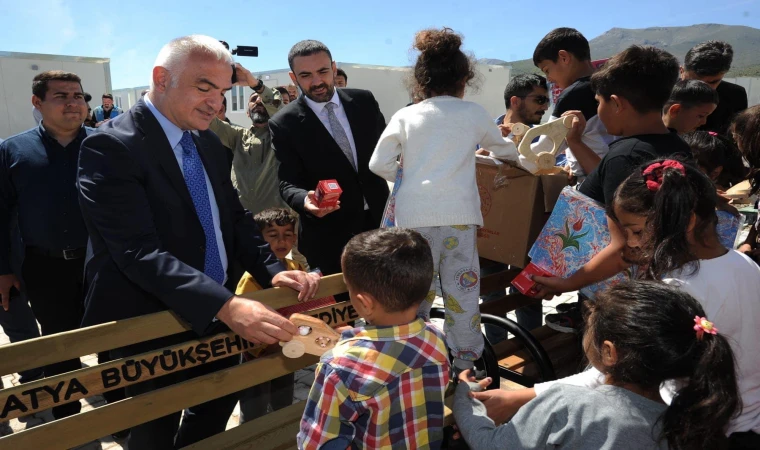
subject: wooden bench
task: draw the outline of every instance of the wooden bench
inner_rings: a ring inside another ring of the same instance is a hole
[[[78,446],[110,434],[258,384],[315,364],[318,358],[307,356],[291,360],[278,353],[241,364],[234,367],[163,388],[13,434],[0,439],[0,449],[63,449]],[[1,422],[47,409],[58,403],[86,398],[114,389],[246,351],[251,346],[232,332],[228,331],[128,358],[117,360],[0,391]],[[80,329],[0,347],[0,374],[6,374],[188,331],[190,327],[170,311]],[[191,449],[251,449],[260,450],[293,448],[304,404],[300,402],[187,447]],[[530,374],[532,363],[519,344],[511,340],[496,346],[497,354],[503,365],[516,372]],[[332,326],[339,326],[359,317],[347,302],[308,311]],[[277,288],[252,293],[249,297],[277,308],[297,304],[297,294],[291,290]],[[560,362],[568,359],[564,352],[574,347],[566,336],[557,335],[542,328],[533,333]],[[538,301],[527,297],[513,295],[483,307],[483,312],[504,315],[508,311]],[[510,270],[483,277],[480,290],[487,292],[506,287],[518,271]],[[341,274],[324,277],[317,296],[324,297],[347,292]],[[201,363],[197,357],[194,363],[181,358],[200,346],[208,350],[209,356]],[[137,369],[143,360],[153,364],[153,371],[144,364],[138,376]],[[178,361],[173,367],[169,360],[177,355]],[[452,421],[449,413],[447,423]]]

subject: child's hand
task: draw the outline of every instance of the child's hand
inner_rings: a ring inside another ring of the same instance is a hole
[[[567,285],[567,279],[560,277],[549,277],[533,276],[532,280],[537,283],[537,293],[533,298],[550,300],[555,296],[566,292],[573,291]]]
[[[353,329],[353,327],[346,325],[345,326],[341,326],[334,328],[335,331],[342,334],[344,331],[348,331]]]
[[[470,396],[472,398],[474,391],[481,391],[486,389],[491,384],[492,380],[490,377],[477,381],[474,375],[472,375],[472,370],[469,369],[461,371],[458,377],[460,382],[466,383],[470,384],[471,391]]]
[[[535,389],[531,388],[513,391],[508,391],[497,389],[487,391],[471,393],[471,397],[482,402],[486,408],[488,417],[492,419],[497,426],[509,420],[517,413],[520,408],[531,400],[536,397]]]
[[[561,117],[569,116],[573,116],[572,128],[570,130],[567,134],[566,137],[568,144],[580,141],[581,137],[585,130],[586,125],[586,121],[585,117],[581,111],[575,110],[567,111],[563,113]]]
[[[309,191],[304,201],[304,207],[306,211],[319,218],[321,218],[339,209],[340,209],[340,201],[338,201],[336,206],[334,207],[318,208],[315,196],[315,191]]]

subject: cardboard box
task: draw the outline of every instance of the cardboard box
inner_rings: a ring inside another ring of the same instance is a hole
[[[335,207],[340,197],[342,190],[336,180],[333,179],[329,180],[323,180],[319,182],[315,191],[315,197],[318,209],[319,208]]]
[[[528,252],[542,229],[562,190],[568,183],[566,174],[535,176],[526,171],[487,157],[478,156],[476,167],[477,183],[480,197],[484,226],[478,230],[478,251],[480,257],[522,268],[526,267],[529,262]]]

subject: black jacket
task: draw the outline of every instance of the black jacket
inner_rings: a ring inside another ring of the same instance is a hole
[[[302,96],[277,113],[269,122],[275,153],[279,161],[280,193],[289,206],[300,214],[299,250],[304,254],[311,267],[318,267],[326,274],[340,272],[340,255],[345,244],[355,235],[365,231],[364,198],[367,202],[374,226],[379,226],[389,193],[387,182],[374,174],[368,168],[368,163],[380,136],[385,128],[385,120],[372,93],[366,90],[350,89],[337,89],[338,94],[349,122],[357,151],[358,173],[354,169],[336,142]],[[342,190],[340,209],[322,218],[315,217],[305,212],[303,204],[308,191],[316,189],[319,180],[336,179]]]
[[[231,182],[228,153],[214,133],[202,130],[194,140],[211,184],[219,210],[221,231],[229,262],[227,286],[221,286],[203,273],[205,254],[205,235],[175,156],[164,131],[145,103],[141,99],[132,109],[100,127],[100,132],[89,137],[83,142],[80,155],[78,180],[80,205],[91,238],[85,268],[86,290],[84,326],[171,309],[187,321],[198,335],[207,332],[217,312],[229,298],[244,270],[249,271],[263,287],[271,286],[271,277],[284,269],[263,239],[249,212],[243,209]]]

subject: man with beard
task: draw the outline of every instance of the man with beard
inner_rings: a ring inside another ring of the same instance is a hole
[[[504,137],[512,137],[511,129],[514,124],[519,123],[531,126],[539,124],[549,106],[549,100],[546,78],[533,74],[524,74],[513,77],[506,86],[504,93],[504,98],[507,112],[494,120],[499,127]],[[491,153],[486,150],[481,150],[477,153],[487,155]]]
[[[287,206],[279,193],[277,173],[278,164],[272,149],[272,141],[268,125],[269,118],[280,109],[275,105],[280,104],[279,92],[275,92],[243,67],[237,71],[240,76],[239,82],[247,85],[254,91],[250,96],[246,115],[253,121],[249,128],[227,123],[216,118],[212,122],[209,129],[218,135],[223,144],[233,152],[231,177],[234,185],[238,192],[240,201],[244,208],[254,215],[268,208]]]
[[[512,138],[512,126],[518,122],[532,127],[540,123],[549,106],[547,82],[543,76],[532,74],[524,74],[513,77],[506,86],[504,93],[506,113],[495,119],[495,123],[500,127],[503,136]],[[542,306],[540,302],[536,303],[520,308],[515,311],[518,324],[529,330],[542,326]],[[508,339],[507,332],[498,327],[485,325],[487,339],[494,344]],[[497,301],[503,297],[505,293],[502,289],[482,296],[483,302]],[[498,265],[481,269],[481,276],[499,272],[509,267],[500,263]],[[477,153],[487,155],[491,154],[485,149],[480,149]],[[564,162],[564,155],[558,155],[558,162]]]
[[[387,183],[369,170],[368,163],[380,136],[385,128],[385,120],[372,93],[366,90],[335,88],[336,66],[327,47],[319,41],[307,40],[295,44],[288,54],[291,80],[298,85],[303,95],[271,119],[269,124],[276,155],[279,161],[280,193],[290,207],[300,214],[299,249],[313,267],[319,267],[324,274],[341,272],[340,259],[344,245],[355,235],[379,226],[389,192]],[[320,180],[336,179],[342,190],[339,206],[318,208],[314,191]]]
[[[99,127],[105,122],[118,116],[123,111],[119,108],[114,106],[113,96],[110,94],[103,94],[102,99],[102,105],[95,108],[93,115],[96,122],[95,126]]]

